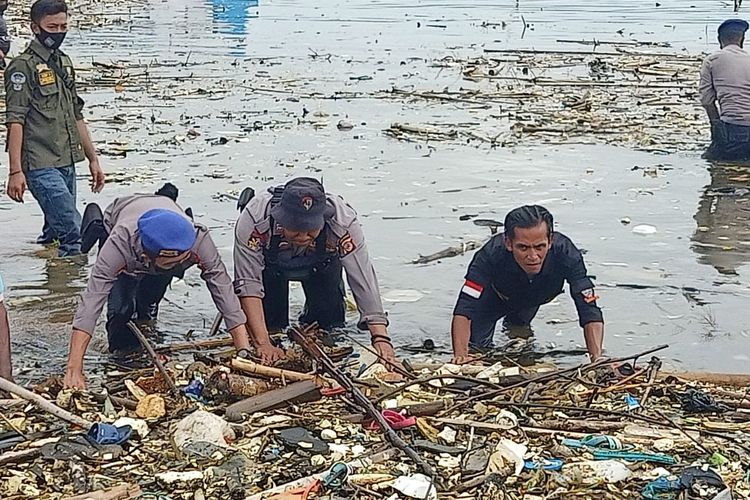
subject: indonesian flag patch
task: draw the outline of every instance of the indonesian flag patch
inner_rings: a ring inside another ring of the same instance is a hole
[[[477,283],[470,280],[466,280],[461,290],[463,294],[464,293],[475,299],[479,299],[483,291],[483,287]]]

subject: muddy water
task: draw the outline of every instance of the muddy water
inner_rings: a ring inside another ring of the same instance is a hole
[[[397,344],[411,344],[430,337],[446,347],[452,307],[470,254],[419,267],[407,263],[414,258],[468,240],[486,238],[489,231],[459,218],[465,214],[501,220],[507,210],[522,203],[542,203],[553,211],[560,229],[585,249],[590,272],[596,276],[606,320],[606,345],[609,355],[636,352],[658,344],[671,344],[664,357],[681,368],[744,372],[750,353],[744,310],[750,296],[748,193],[723,188],[748,185],[747,173],[737,168],[712,167],[694,154],[659,156],[603,145],[529,146],[495,150],[453,144],[396,142],[380,132],[393,121],[458,124],[477,120],[470,109],[424,102],[403,103],[373,96],[372,92],[397,86],[429,91],[463,85],[459,70],[431,67],[434,58],[481,56],[483,48],[590,49],[558,40],[646,40],[672,43],[672,50],[695,53],[712,50],[716,25],[732,13],[728,2],[638,1],[610,1],[605,12],[598,1],[441,2],[277,1],[255,6],[240,0],[153,0],[146,8],[111,14],[124,23],[68,37],[67,48],[82,68],[95,62],[168,62],[172,65],[132,71],[123,93],[107,88],[87,91],[88,114],[98,144],[105,150],[127,142],[126,158],[102,157],[105,169],[135,176],[130,182],[110,184],[100,196],[89,193],[83,176],[79,183],[81,204],[94,201],[104,205],[115,196],[137,191],[152,191],[168,179],[181,187],[181,204],[192,206],[199,220],[209,225],[230,268],[234,202],[219,196],[249,185],[259,189],[297,175],[321,176],[330,191],[342,194],[361,214]],[[86,269],[38,255],[33,241],[41,225],[40,212],[30,195],[23,206],[0,200],[2,271],[9,291],[16,359],[22,367],[40,366],[21,378],[62,368],[75,296],[85,284]],[[165,340],[180,341],[191,328],[200,338],[215,312],[196,270],[169,291],[159,325]],[[583,343],[571,299],[566,294],[542,309],[533,326],[540,346],[572,347]],[[89,354],[89,367],[104,358],[100,331]],[[636,235],[631,229],[640,223],[656,227],[656,234]],[[344,118],[356,128],[340,132],[335,124]],[[117,115],[128,123],[124,125],[105,121]],[[302,295],[295,289],[294,307],[299,310]],[[186,132],[192,129],[201,134],[191,140]]]

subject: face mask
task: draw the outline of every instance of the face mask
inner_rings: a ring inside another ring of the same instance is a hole
[[[177,270],[179,266],[176,266],[172,268],[165,268],[155,265],[153,265],[153,270],[156,274],[163,275],[170,275],[174,274]]]
[[[51,50],[55,50],[59,48],[62,44],[67,34],[66,32],[56,33],[51,33],[44,30],[40,28],[40,32],[36,36],[38,40],[42,45]]]

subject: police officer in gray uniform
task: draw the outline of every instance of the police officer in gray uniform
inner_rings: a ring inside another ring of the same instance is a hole
[[[345,292],[342,276],[344,269],[360,315],[358,328],[370,330],[372,346],[385,361],[395,361],[395,354],[387,329],[388,321],[382,305],[376,274],[368,253],[364,236],[355,211],[341,197],[326,193],[321,183],[312,178],[300,177],[255,196],[243,210],[236,225],[234,253],[235,289],[249,322],[248,329],[257,349],[266,345],[265,354],[272,360],[282,356],[282,351],[271,345],[268,332],[280,330],[289,325],[288,298],[290,280],[301,282],[307,302],[299,319],[302,324],[317,323],[324,330],[344,326],[346,309]]]
[[[194,265],[199,267],[217,308],[223,316],[238,351],[248,350],[250,346],[246,328],[246,319],[234,290],[232,282],[206,227],[193,222],[169,196],[156,195],[135,195],[118,198],[104,211],[103,226],[106,232],[106,239],[101,247],[74,319],[69,356],[65,376],[65,387],[84,388],[83,358],[103,306],[108,301],[108,320],[106,325],[110,350],[122,348],[138,342],[126,326],[131,319],[155,319],[155,307],[162,298],[171,279]]]

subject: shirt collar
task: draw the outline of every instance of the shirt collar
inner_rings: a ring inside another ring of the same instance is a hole
[[[734,44],[731,44],[726,46],[722,49],[723,51],[740,52],[744,53],[745,51],[744,49],[739,46]]]
[[[42,58],[45,62],[49,61],[52,54],[52,51],[40,43],[35,36],[30,43],[29,48],[37,55]]]

